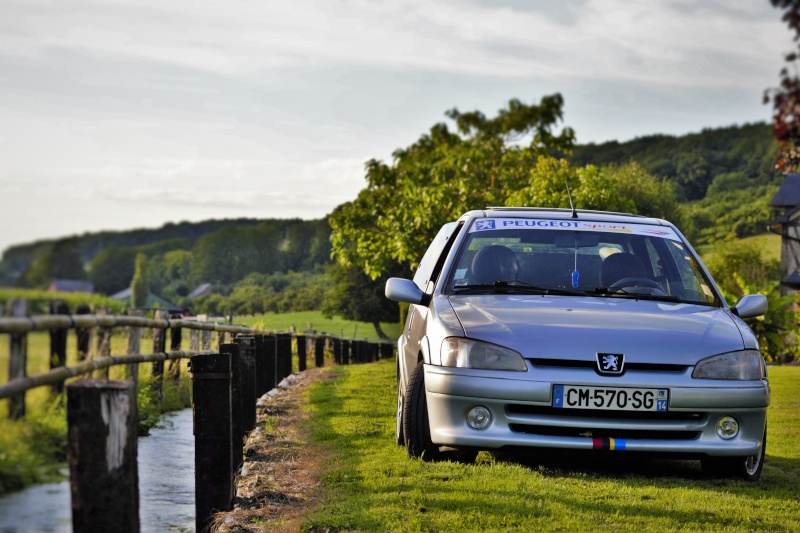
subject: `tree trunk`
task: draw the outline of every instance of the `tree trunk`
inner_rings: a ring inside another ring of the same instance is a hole
[[[379,338],[384,339],[388,339],[388,336],[384,333],[382,329],[381,330],[380,322],[376,321],[373,321],[372,323],[374,327]]]

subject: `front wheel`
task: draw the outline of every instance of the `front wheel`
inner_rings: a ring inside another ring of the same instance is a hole
[[[744,457],[722,458],[713,458],[703,459],[701,462],[704,473],[714,477],[727,477],[740,479],[745,481],[754,482],[759,481],[765,458],[767,439],[766,426],[765,428],[761,448],[759,454],[752,456]]]
[[[478,452],[474,450],[464,449],[445,451],[440,451],[439,446],[433,443],[431,439],[424,382],[424,362],[419,362],[411,374],[403,401],[402,412],[402,430],[408,455],[413,458],[420,458],[424,461],[442,461],[451,460],[463,463],[471,463],[475,461]],[[400,416],[400,394],[398,390],[398,416]]]
[[[403,425],[403,431],[405,438],[405,446],[409,457],[420,458],[425,461],[436,461],[444,459],[444,455],[439,450],[438,446],[434,445],[431,440],[424,381],[424,366],[421,360],[410,374],[405,396],[405,403],[402,415]]]

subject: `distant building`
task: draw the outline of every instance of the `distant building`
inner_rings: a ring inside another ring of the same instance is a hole
[[[212,283],[202,283],[190,292],[187,296],[189,298],[196,298],[202,296],[210,295],[212,292]]]
[[[94,289],[93,284],[87,281],[83,280],[53,279],[48,287],[48,291],[53,292],[80,292],[93,293]]]
[[[180,313],[184,310],[182,308],[152,293],[149,293],[144,308],[147,309],[155,309],[168,311],[172,313]],[[131,289],[128,288],[110,296],[110,298],[123,301],[127,306],[131,307]]]
[[[791,173],[786,176],[782,185],[769,204],[776,208],[784,210],[783,214],[769,225],[769,231],[781,235],[781,262],[780,273],[781,285],[780,289],[782,296],[800,288],[800,173]]]

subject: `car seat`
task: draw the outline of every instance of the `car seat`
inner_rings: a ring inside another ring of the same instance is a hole
[[[645,268],[641,260],[636,256],[630,253],[621,252],[612,254],[605,258],[601,264],[600,275],[600,282],[603,287],[608,287],[621,280],[627,278],[646,278],[647,276]]]
[[[477,284],[492,284],[497,281],[510,281],[514,280],[519,269],[519,266],[516,255],[510,248],[500,245],[490,245],[479,250],[474,257],[471,265],[472,277]]]

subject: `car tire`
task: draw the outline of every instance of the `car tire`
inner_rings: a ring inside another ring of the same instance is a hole
[[[398,446],[405,446],[405,437],[403,428],[404,422],[403,423],[404,413],[405,395],[398,367],[397,382],[397,395],[396,418],[396,442]]]
[[[403,430],[406,450],[410,458],[420,458],[425,461],[438,461],[445,458],[443,453],[439,451],[438,446],[434,445],[431,440],[424,381],[424,366],[421,360],[410,374],[404,401],[403,418]]]
[[[724,458],[713,458],[703,459],[701,462],[704,474],[713,477],[723,477],[734,478],[750,482],[754,482],[759,481],[765,459],[767,439],[766,426],[765,428],[760,453],[756,456]]]

